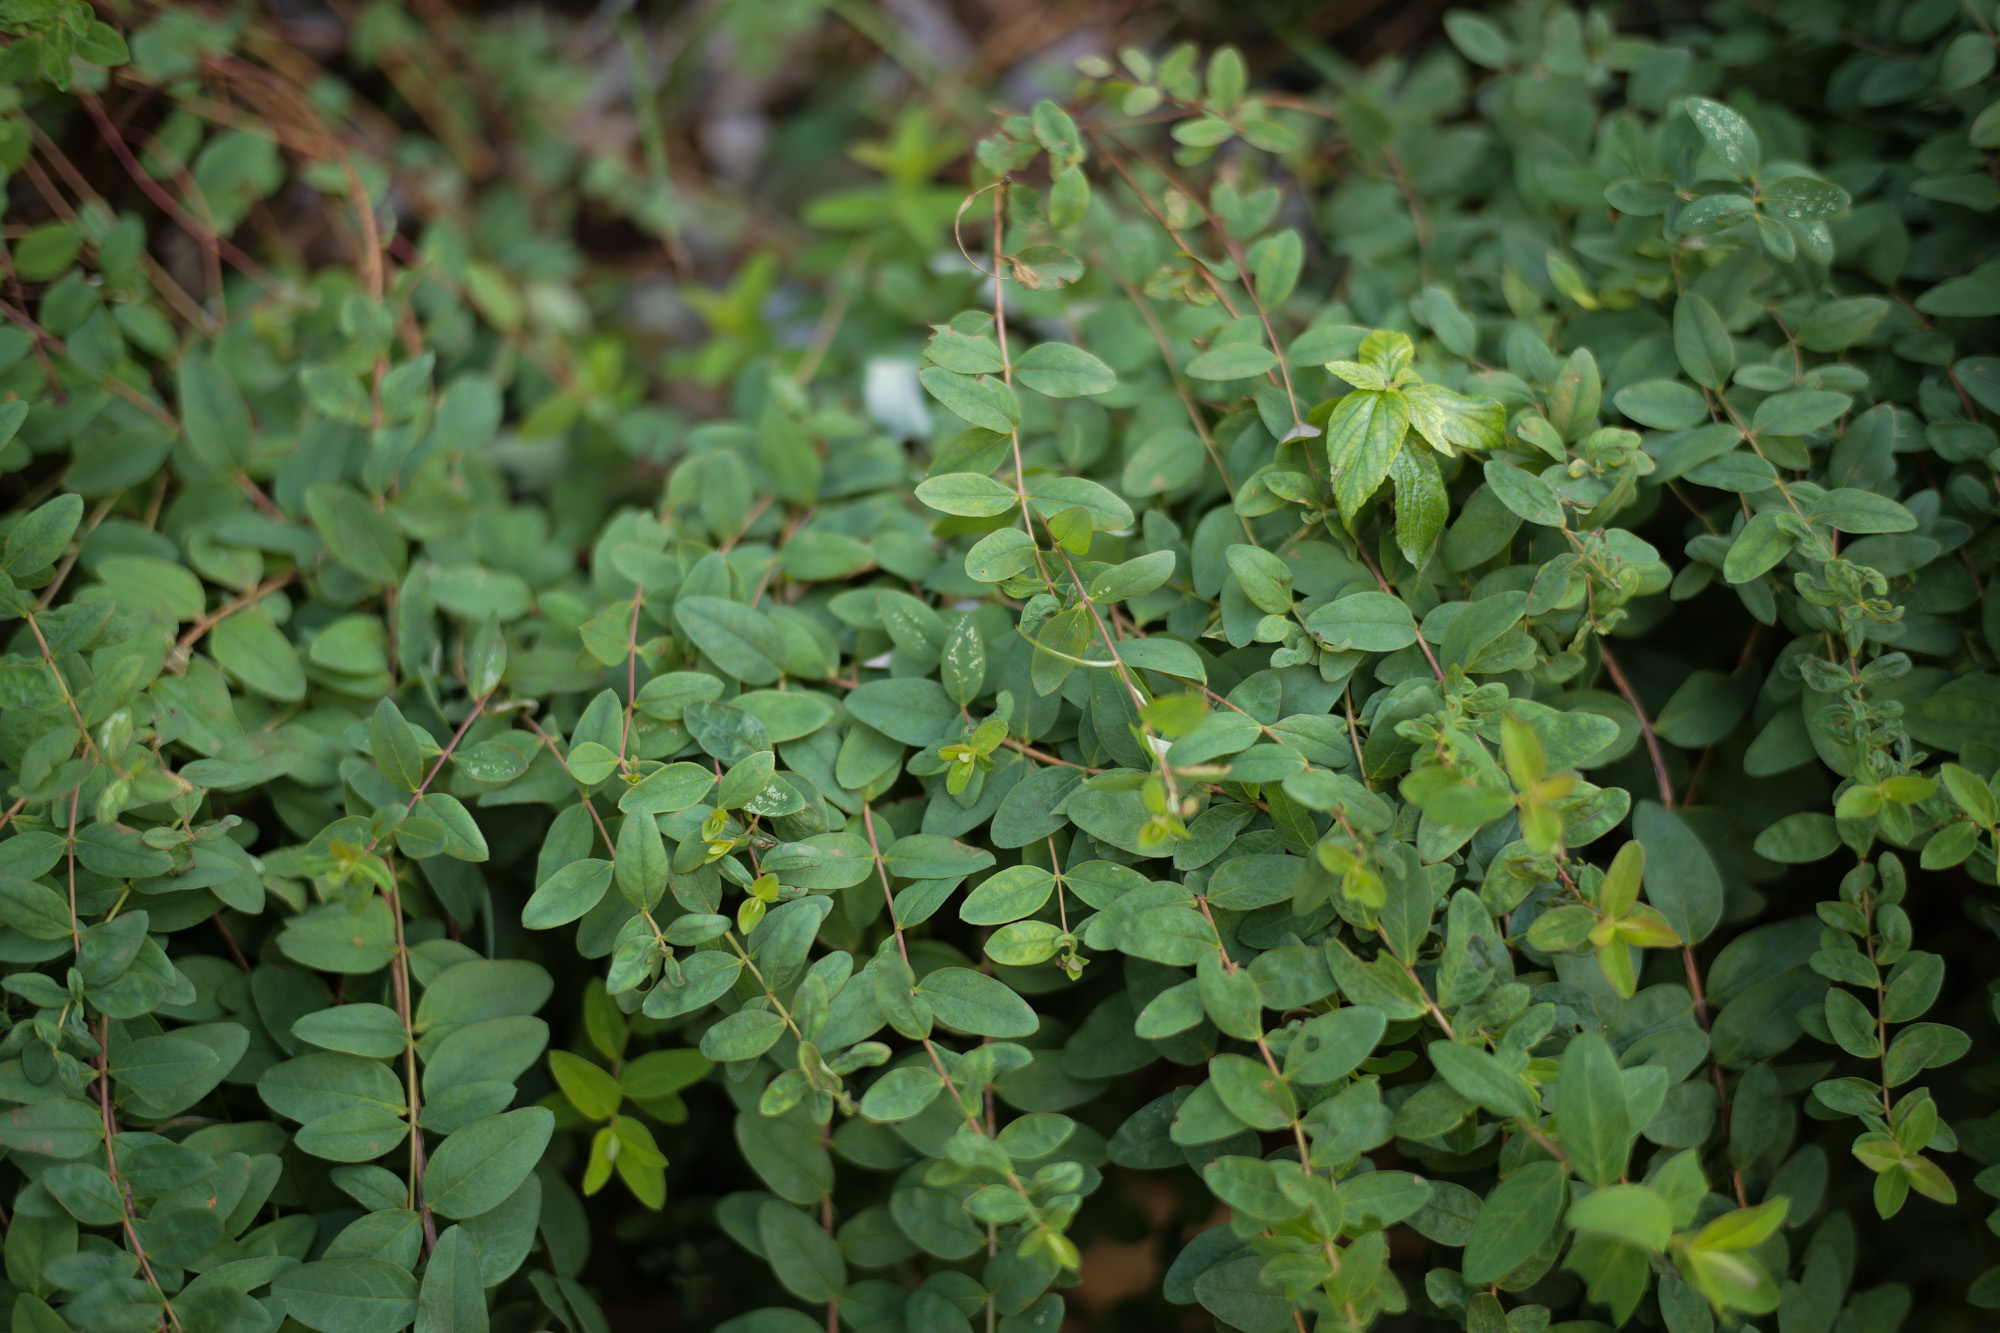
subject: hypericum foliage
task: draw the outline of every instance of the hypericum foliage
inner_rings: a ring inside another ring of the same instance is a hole
[[[0,552],[4,1015],[0,1070],[13,1328],[41,1333],[376,1333],[605,1328],[585,1276],[595,1195],[646,1236],[688,1162],[741,1161],[740,1188],[699,1209],[791,1296],[735,1292],[733,1333],[1053,1329],[1112,1170],[1177,1172],[1230,1218],[1175,1244],[1161,1294],[1245,1333],[1359,1330],[1406,1311],[1479,1333],[1621,1326],[1891,1332],[1912,1306],[1905,1284],[1856,1288],[1859,1234],[1890,1235],[1969,1184],[1999,1195],[2000,1119],[1942,1118],[1967,1032],[1930,1020],[1946,967],[1913,933],[1996,879],[2000,805],[2000,619],[1988,610],[2000,509],[2000,251],[1993,15],[1973,5],[1730,4],[1648,37],[1549,3],[1447,15],[1450,49],[1263,95],[1232,48],[1088,60],[1070,107],[1044,100],[978,140],[965,188],[939,183],[961,146],[918,111],[854,155],[885,181],[815,200],[807,221],[855,237],[804,337],[775,336],[768,257],[696,303],[716,335],[675,372],[731,388],[730,417],[687,429],[645,401],[645,368],[576,290],[511,193],[398,233],[407,162],[448,155],[479,180],[481,143],[405,54],[417,20],[376,6],[362,44],[438,135],[403,158],[357,159],[329,95],[238,22],[171,10],[125,34],[71,0],[8,9],[0,163],[55,216],[8,232],[0,455],[14,504]],[[81,121],[195,250],[194,267],[90,189],[48,130]],[[654,125],[643,174],[604,164],[576,182],[671,247],[682,220]],[[256,219],[282,184],[322,194],[348,265],[277,244]],[[174,106],[133,146],[99,97],[120,83]],[[531,36],[490,53],[493,69],[560,104]],[[1948,1298],[2000,1306],[2000,1267]],[[1394,1228],[1421,1238],[1421,1266],[1391,1254]]]

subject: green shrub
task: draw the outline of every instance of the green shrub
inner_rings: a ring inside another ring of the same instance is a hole
[[[763,256],[696,302],[713,335],[669,368],[729,393],[727,415],[690,428],[650,399],[651,353],[553,230],[577,190],[674,248],[687,219],[654,124],[644,169],[565,172],[555,117],[522,116],[532,186],[482,187],[465,80],[559,107],[574,85],[532,28],[503,29],[449,76],[410,63],[419,20],[380,6],[354,38],[429,127],[400,157],[357,155],[345,97],[300,76],[245,24],[171,10],[123,35],[76,3],[10,9],[1,161],[13,188],[0,379],[8,654],[0,660],[7,1278],[22,1333],[606,1329],[590,1250],[744,1252],[769,1265],[692,1313],[743,1333],[1052,1328],[1091,1238],[1131,1233],[1131,1173],[1176,1172],[1189,1232],[1169,1235],[1159,1296],[1247,1333],[1362,1328],[1403,1312],[1469,1329],[1894,1330],[1940,1273],[1933,1323],[2000,1298],[1952,1204],[1996,1185],[1990,1073],[1960,1079],[1992,971],[1953,916],[1990,926],[2000,805],[2000,623],[1988,611],[2000,474],[1993,14],[1923,4],[1736,6],[1646,32],[1543,4],[1445,17],[1451,44],[1359,72],[1316,46],[1306,92],[1257,92],[1235,48],[1085,60],[1075,96],[990,125],[953,185],[960,146],[919,112],[855,154],[881,178],[813,201],[825,293],[788,323],[766,303],[783,264]],[[305,192],[347,263],[277,234],[280,191]],[[122,84],[173,106],[133,143],[99,98]],[[109,152],[101,193],[62,148],[86,140]],[[391,198],[415,179],[451,184],[420,207]]]

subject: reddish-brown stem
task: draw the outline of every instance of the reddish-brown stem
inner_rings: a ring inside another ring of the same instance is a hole
[[[894,898],[873,824],[871,807],[864,798],[862,809],[865,831],[881,884],[898,948],[906,965],[909,960],[908,948],[900,925],[896,922]],[[940,1064],[939,1073],[944,1072]]]
[[[275,576],[227,603],[194,623],[177,641],[178,648],[189,651],[214,627],[229,616],[256,603],[294,581],[297,576],[295,571]]]
[[[1102,774],[1105,770],[1073,762],[1017,741],[1010,737],[1002,739],[1002,744],[1024,755],[1043,763],[1073,768],[1090,775]]]
[[[106,1170],[123,1209],[122,1230],[146,1280],[161,1297],[166,1317],[176,1333],[182,1329],[181,1321],[155,1275],[133,1222],[131,1197],[119,1174],[114,1144],[118,1131],[111,1099],[111,1077],[108,1070],[109,1018],[99,1020],[98,1049],[96,1060],[98,1093],[106,1159]]]
[[[521,720],[546,746],[564,772],[572,781],[576,780],[554,739],[548,732],[539,726],[529,714],[522,712]],[[582,795],[582,804],[594,822],[604,842],[608,854],[615,856],[615,844],[604,822],[587,795]]]
[[[267,290],[279,287],[278,280],[258,262],[192,216],[144,170],[93,93],[79,85],[75,91],[87,113],[96,124],[108,145],[134,183],[179,226],[219,259],[224,259]]]
[[[1391,596],[1396,596],[1392,586],[1386,579],[1363,541],[1356,535],[1355,548],[1382,592]],[[1416,641],[1437,679],[1442,682],[1446,678],[1440,664],[1420,629]]]
[[[1683,945],[1682,954],[1684,968],[1697,1020],[1704,1034],[1710,1030],[1710,1016],[1699,970],[1691,948]],[[1711,1061],[1710,1072],[1718,1097],[1718,1116],[1722,1127],[1725,1153],[1731,1136],[1730,1121],[1730,1104],[1724,1075],[1719,1065]],[[1740,1206],[1748,1207],[1746,1186],[1741,1170],[1731,1166],[1730,1173],[1733,1190]]]
[[[88,517],[57,568],[53,578],[37,600],[36,611],[45,610],[55,599],[80,556],[84,541],[101,523],[119,496],[115,494],[99,503]],[[158,478],[162,484],[166,481],[167,473],[163,471]]]
[[[1601,659],[1616,689],[1633,711],[1652,761],[1661,805],[1671,809],[1674,805],[1674,794],[1663,751],[1649,719],[1636,693],[1601,636],[1598,641]]]
[[[236,963],[243,972],[248,973],[253,970],[238,942],[223,920],[220,911],[211,915],[211,922],[223,939]]]
[[[79,920],[77,910],[76,869],[76,828],[81,787],[80,783],[72,792],[68,823],[67,854],[68,907],[74,953],[80,957],[81,944]]]
[[[637,639],[640,615],[644,600],[642,591],[635,587],[632,613],[628,635],[628,696],[624,707],[619,754],[621,761],[625,759],[628,750],[633,713],[636,701],[636,673],[638,662],[638,652]]]

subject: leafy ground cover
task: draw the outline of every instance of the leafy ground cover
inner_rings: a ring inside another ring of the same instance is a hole
[[[2000,1299],[1983,1196],[2000,1194],[1992,1069],[2000,625],[1987,611],[2000,471],[1994,13],[1964,4],[1708,6],[1697,21],[1546,6],[1446,13],[1429,37],[1375,22],[1341,52],[1323,15],[1283,15],[1256,41],[1074,28],[1076,53],[1025,61],[1052,33],[933,28],[863,4],[705,7],[590,19],[393,7],[288,18],[53,3],[6,10],[0,157],[10,189],[0,344],[1,697],[0,1094],[11,1322],[25,1333],[596,1332],[645,1317],[747,1333],[1105,1327],[1842,1330],[1975,1326]],[[1102,1275],[1116,1253],[1143,1256],[1122,1303]]]

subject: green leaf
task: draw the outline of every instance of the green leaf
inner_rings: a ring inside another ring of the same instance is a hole
[[[1505,461],[1494,460],[1485,463],[1484,474],[1488,485],[1506,507],[1524,520],[1543,526],[1561,528],[1567,523],[1555,491],[1543,479]]]
[[[1437,464],[1430,454],[1407,447],[1398,450],[1392,461],[1390,473],[1395,489],[1396,537],[1399,548],[1412,565],[1421,568],[1430,550],[1442,533],[1449,516],[1449,499]]]
[[[1693,946],[1713,933],[1722,916],[1725,895],[1720,873],[1704,844],[1677,813],[1652,800],[1640,800],[1633,810],[1633,834],[1646,852],[1645,889],[1647,900],[1662,914],[1681,940]]]
[[[1039,1026],[1039,1017],[1023,998],[999,980],[965,968],[944,967],[930,973],[918,983],[915,993],[929,1005],[938,1022],[958,1031],[977,1036],[1010,1039],[1032,1036]]]
[[[394,1333],[410,1324],[418,1314],[418,1282],[402,1266],[377,1258],[329,1258],[286,1269],[271,1280],[272,1293],[283,1300],[289,1316],[320,1333]]]
[[[390,1059],[404,1053],[407,1035],[396,1012],[382,1005],[369,1003],[347,1003],[303,1015],[292,1024],[292,1035],[323,1049],[378,1059]]]
[[[1833,817],[1820,812],[1804,811],[1787,816],[1764,830],[1755,840],[1754,847],[1756,854],[1769,860],[1785,863],[1802,863],[1820,860],[1838,850],[1839,840]]]
[[[1690,97],[1686,103],[1686,109],[1712,150],[1723,165],[1741,178],[1755,174],[1760,161],[1759,143],[1755,132],[1742,116],[1726,105],[1704,97]]]
[[[1709,410],[1700,393],[1674,380],[1651,380],[1628,386],[1615,395],[1615,404],[1624,415],[1642,425],[1658,430],[1685,430],[1707,419]]]
[[[79,1222],[89,1226],[121,1226],[127,1217],[124,1194],[102,1167],[85,1161],[50,1167],[44,1172],[41,1183],[63,1208]]]
[[[1516,46],[1500,26],[1476,11],[1463,9],[1447,10],[1443,18],[1444,28],[1451,42],[1467,60],[1485,68],[1495,70],[1505,69],[1517,59]]]
[[[212,628],[206,643],[217,664],[252,692],[282,703],[293,703],[305,698],[306,680],[297,652],[262,606],[250,606],[231,615]]]
[[[1035,138],[1052,157],[1067,159],[1076,157],[1081,150],[1082,138],[1072,117],[1058,103],[1042,98],[1033,107],[1030,121]]]
[[[550,1069],[563,1093],[582,1114],[591,1120],[608,1120],[619,1110],[623,1094],[619,1080],[601,1067],[578,1055],[558,1050],[549,1053]]]
[[[1357,390],[1341,399],[1326,422],[1326,444],[1334,491],[1343,520],[1352,526],[1356,513],[1381,485],[1408,430],[1411,417],[1404,394],[1380,393]]]
[[[575,921],[597,905],[611,884],[614,868],[612,862],[594,858],[582,858],[560,868],[537,888],[522,909],[521,924],[531,930],[548,929]]]
[[[1089,207],[1090,187],[1088,179],[1080,167],[1070,166],[1058,172],[1052,182],[1048,202],[1048,214],[1050,225],[1060,231],[1073,226],[1084,218]]]
[[[938,512],[971,517],[994,517],[1019,507],[1019,497],[1015,491],[988,476],[972,473],[949,473],[919,482],[914,492],[918,499]]]
[[[1035,541],[1018,527],[1000,528],[980,539],[965,555],[965,569],[968,576],[982,583],[997,583],[1029,568],[1034,563]],[[954,512],[949,501],[937,502],[925,497],[925,503],[944,512]],[[1007,496],[1007,508],[1012,506],[1014,498],[1010,491]],[[993,512],[1006,512],[1004,508]]]
[[[1676,354],[1685,373],[1699,384],[1713,390],[1720,390],[1728,384],[1735,367],[1734,342],[1713,306],[1701,295],[1689,291],[1675,301],[1673,316],[1673,335]]]
[[[1824,1010],[1827,1027],[1838,1044],[1850,1054],[1860,1058],[1874,1060],[1882,1054],[1874,1015],[1850,992],[1835,987],[1827,990]]]
[[[1287,227],[1249,245],[1246,255],[1247,266],[1254,279],[1259,302],[1268,310],[1282,306],[1296,288],[1304,264],[1304,248],[1297,232]]]
[[[740,1113],[735,1120],[735,1138],[745,1161],[754,1169],[767,1187],[782,1198],[799,1205],[813,1204],[831,1192],[834,1182],[833,1165],[819,1138],[794,1120],[770,1120],[753,1112]]]
[[[58,1097],[15,1107],[0,1114],[0,1145],[14,1151],[59,1159],[75,1159],[100,1150],[103,1142],[103,1123],[97,1108],[81,1101]]]
[[[1433,1065],[1444,1080],[1458,1093],[1498,1116],[1532,1120],[1537,1114],[1536,1099],[1520,1078],[1506,1069],[1494,1056],[1480,1049],[1447,1041],[1431,1042],[1427,1050]]]
[[[378,587],[394,586],[402,579],[407,559],[407,543],[394,519],[351,488],[341,485],[323,485],[312,488],[306,495],[307,508],[315,528],[335,558],[364,579]]]
[[[652,1051],[634,1058],[625,1068],[620,1078],[620,1085],[625,1095],[641,1101],[657,1100],[673,1095],[705,1078],[714,1065],[697,1051],[684,1049]]]
[[[416,1319],[417,1333],[486,1333],[489,1323],[478,1245],[464,1227],[453,1225],[441,1233],[427,1263],[418,1296]]]
[[[1028,488],[1032,508],[1036,515],[1046,521],[1067,509],[1080,508],[1088,513],[1093,527],[1097,531],[1119,531],[1132,527],[1136,519],[1128,504],[1108,488],[1087,478],[1044,474],[1030,478]]]
[[[435,1213],[453,1219],[474,1217],[501,1203],[515,1190],[540,1159],[554,1128],[554,1116],[543,1107],[529,1107],[481,1120],[444,1138],[430,1157],[423,1179],[423,1197]]]
[[[1674,1229],[1669,1205],[1656,1191],[1644,1185],[1615,1184],[1595,1190],[1570,1205],[1565,1220],[1573,1230],[1609,1237],[1659,1254],[1666,1250]]]
[[[409,1125],[401,1114],[376,1107],[352,1106],[309,1120],[295,1135],[294,1144],[300,1151],[331,1161],[352,1163],[371,1161],[393,1150],[409,1134]]]
[[[1374,592],[1351,593],[1316,610],[1305,621],[1307,628],[1326,641],[1329,648],[1389,652],[1415,643],[1418,631],[1407,605],[1391,594]]]
[[[1904,532],[1917,528],[1917,519],[1904,506],[1889,498],[1872,492],[1849,488],[1841,488],[1827,492],[1808,512],[1813,523],[1825,523],[1843,532],[1860,534]]]
[[[1244,592],[1257,607],[1270,614],[1284,614],[1290,610],[1292,603],[1292,571],[1276,556],[1256,546],[1236,544],[1226,548],[1225,557]]]
[[[1029,864],[1004,868],[979,884],[960,905],[960,918],[972,925],[993,926],[1005,924],[1033,914],[1047,901],[1056,886],[1050,871]]]
[[[1216,1094],[1231,1114],[1254,1129],[1272,1131],[1287,1128],[1293,1124],[1298,1114],[1296,1098],[1283,1078],[1260,1061],[1236,1054],[1221,1054],[1209,1060],[1209,1074]]]
[[[1970,318],[2000,314],[2000,262],[1989,262],[1965,275],[1948,279],[1933,286],[1916,298],[1915,306],[1921,313],[1943,317]]]
[[[1761,578],[1787,557],[1796,544],[1797,538],[1783,524],[1789,512],[1775,508],[1758,512],[1732,540],[1723,567],[1724,577],[1732,584],[1747,583]]]
[[[1222,965],[1220,952],[1214,952],[1203,957],[1197,964],[1197,994],[1206,1013],[1220,1031],[1239,1040],[1258,1041],[1263,1035],[1263,1000],[1256,981],[1247,969],[1226,969]]]
[[[764,1053],[784,1034],[785,1023],[782,1017],[773,1011],[760,1009],[744,1009],[721,1020],[703,1035],[701,1049],[703,1055],[718,1062],[750,1060]]]
[[[1760,201],[1764,210],[1774,216],[1804,221],[1815,221],[1832,217],[1846,210],[1850,202],[1847,192],[1830,182],[1802,174],[1789,176],[1761,185]]]
[[[1753,418],[1753,430],[1760,434],[1803,435],[1830,424],[1849,409],[1853,401],[1848,395],[1820,390],[1803,389],[1776,394],[1759,403]]]
[[[1613,1184],[1624,1173],[1631,1144],[1638,1129],[1630,1123],[1626,1093],[1615,1053],[1602,1037],[1588,1031],[1573,1038],[1563,1053],[1559,1086],[1559,1133],[1572,1167],[1581,1178],[1597,1186]]]
[[[781,673],[776,660],[783,656],[777,631],[763,614],[750,607],[718,597],[682,596],[674,603],[674,620],[694,644],[728,674],[745,684],[762,686],[774,683]]]
[[[291,959],[315,970],[359,974],[374,972],[387,965],[395,953],[394,919],[383,899],[373,898],[356,914],[341,902],[314,909],[292,919],[278,939],[279,948]]]
[[[1133,558],[1103,571],[1093,577],[1087,591],[1092,600],[1101,603],[1124,601],[1144,596],[1158,589],[1173,575],[1179,558],[1173,550],[1162,550]]]
[[[1252,1255],[1217,1264],[1200,1273],[1192,1282],[1192,1294],[1204,1309],[1228,1326],[1249,1333],[1279,1333],[1293,1325],[1293,1303],[1268,1288],[1259,1274],[1265,1262],[1262,1256]]]
[[[30,281],[43,282],[58,278],[69,269],[75,260],[84,238],[77,229],[64,222],[50,222],[35,228],[12,244],[13,262],[21,278]]]
[[[45,502],[16,520],[6,534],[4,550],[4,570],[9,576],[20,577],[34,573],[54,563],[62,554],[81,521],[85,506],[81,495],[65,494]]]
[[[43,940],[64,940],[71,936],[75,922],[64,899],[52,890],[32,881],[0,874],[0,921],[32,939]]]
[[[684,760],[655,770],[620,796],[618,804],[620,810],[631,820],[681,811],[702,803],[708,798],[717,781],[713,768]]]
[[[1043,343],[1029,349],[1016,358],[1014,366],[1016,378],[1029,388],[1053,398],[1068,398],[1105,393],[1116,387],[1118,378],[1104,362],[1082,349],[1066,343]]]
[[[909,1066],[888,1072],[870,1086],[861,1103],[862,1114],[870,1120],[885,1123],[893,1123],[914,1118],[931,1104],[943,1087],[943,1080],[936,1070],[926,1066]]]
[[[938,366],[924,368],[919,377],[924,388],[943,405],[972,425],[1004,434],[1011,433],[1020,423],[1020,409],[1011,389],[1003,383],[987,377],[958,374]]]
[[[1462,1269],[1467,1282],[1482,1286],[1496,1283],[1531,1259],[1556,1229],[1563,1216],[1566,1191],[1564,1171],[1555,1162],[1541,1161],[1524,1165],[1502,1180],[1486,1198],[1465,1248]]]
[[[1667,212],[1677,196],[1669,182],[1657,180],[1626,179],[1614,182],[1605,189],[1605,201],[1620,212],[1635,216],[1659,216]]]
[[[1867,338],[1888,314],[1891,303],[1880,297],[1850,297],[1833,300],[1819,306],[1799,324],[1794,335],[1800,344],[1808,350],[1821,353],[1836,353],[1851,347]]]
[[[177,393],[181,421],[190,451],[207,467],[221,473],[240,466],[250,457],[253,441],[252,423],[245,401],[236,386],[204,353],[192,352],[182,357],[177,368]]]
[[[1424,289],[1415,304],[1415,309],[1449,351],[1457,356],[1469,358],[1477,354],[1477,328],[1449,292],[1433,285]]]
[[[1254,377],[1276,368],[1279,359],[1262,341],[1242,341],[1223,344],[1196,356],[1187,363],[1185,370],[1190,377],[1207,380],[1232,380]]]
[[[797,1298],[818,1304],[835,1298],[847,1284],[847,1268],[835,1239],[797,1208],[778,1200],[764,1203],[757,1213],[758,1236],[766,1258],[781,1284]]]
[[[926,747],[939,743],[955,726],[960,712],[939,683],[921,677],[866,682],[848,694],[845,701],[851,715],[901,744]]]
[[[470,960],[449,966],[430,981],[414,1014],[414,1026],[418,1033],[534,1013],[548,1000],[554,985],[549,973],[536,963],[518,959],[499,960]]]
[[[1351,1004],[1309,1021],[1294,1038],[1285,1060],[1285,1073],[1292,1082],[1316,1086],[1339,1081],[1368,1058],[1385,1030],[1386,1016],[1379,1010],[1360,1004]]]
[[[422,787],[428,774],[414,729],[407,723],[398,707],[392,700],[385,698],[378,703],[370,723],[369,732],[371,752],[384,776],[403,790],[414,793]]]

